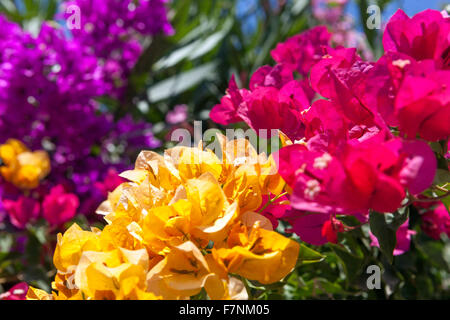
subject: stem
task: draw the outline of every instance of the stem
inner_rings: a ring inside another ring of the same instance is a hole
[[[412,196],[410,200],[405,206],[407,206],[413,203],[414,202],[434,202],[445,198],[448,196],[450,196],[450,191],[447,191],[446,189],[446,193],[440,196],[433,198],[422,198],[422,199]]]
[[[246,278],[239,276],[241,277],[239,277],[242,282],[243,282],[247,292],[248,296],[248,300],[253,300],[253,298],[250,286],[249,287],[248,280]]]
[[[273,203],[278,199],[288,194],[288,192],[286,192],[279,194],[280,195],[274,197],[274,198],[268,200],[264,206],[258,211],[258,213],[262,213],[262,211],[264,211],[269,205]]]

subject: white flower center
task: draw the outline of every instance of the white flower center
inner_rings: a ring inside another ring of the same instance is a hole
[[[410,60],[404,59],[406,60],[402,59],[400,59],[393,61],[392,64],[393,65],[401,69],[403,69],[403,68],[411,63]]]
[[[328,153],[324,153],[321,157],[317,157],[314,161],[313,167],[317,169],[323,170],[323,169],[327,168],[332,159],[331,155]]]
[[[309,180],[306,184],[306,187],[304,191],[304,194],[307,199],[312,200],[317,196],[321,189],[319,181],[312,179],[313,180]]]

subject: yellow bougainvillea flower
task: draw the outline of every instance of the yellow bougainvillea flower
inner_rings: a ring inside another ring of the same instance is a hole
[[[32,152],[20,141],[13,139],[9,139],[6,143],[0,146],[0,157],[2,164],[0,167],[0,173],[6,181],[10,182],[20,189],[32,189],[37,187],[40,181],[47,176],[50,171],[50,161],[48,155],[45,151],[36,151]]]
[[[282,279],[291,272],[297,260],[300,248],[298,243],[281,235],[276,232],[263,229],[259,226],[259,223],[255,223],[248,231],[248,227],[242,224],[236,224],[229,236],[228,243],[229,248],[213,249],[213,254],[216,260],[220,261],[229,273],[235,273],[251,280],[256,280],[263,284],[273,283]]]
[[[219,299],[225,295],[225,289],[218,275],[212,272],[204,256],[194,243],[188,241],[178,246],[173,247],[167,256],[149,272],[147,277],[148,287],[153,289],[156,295],[160,295],[164,298],[169,299],[180,299],[187,298],[200,292],[201,288],[205,288],[209,296],[214,299]]]
[[[268,219],[256,212],[263,204],[263,196],[279,195],[285,190],[285,184],[276,171],[275,161],[264,154],[259,154],[246,139],[228,141],[223,135],[217,135],[219,152],[204,148],[204,143],[200,142],[197,148],[177,147],[168,150],[162,155],[149,151],[142,151],[136,160],[135,168],[120,174],[129,181],[118,186],[99,207],[97,213],[103,215],[107,223],[103,230],[93,228],[86,232],[74,223],[63,235],[58,235],[54,261],[57,273],[52,284],[53,294],[46,294],[32,287],[27,296],[31,299],[187,299],[205,290],[210,299],[248,299],[248,292],[241,278],[256,280],[264,284],[273,283],[285,277],[295,266],[299,250],[299,244],[277,233]]]

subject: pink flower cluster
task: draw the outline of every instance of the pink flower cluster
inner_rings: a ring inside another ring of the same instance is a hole
[[[440,141],[447,145],[450,132],[450,20],[438,11],[427,10],[410,18],[399,9],[389,21],[383,35],[384,54],[377,62],[366,61],[359,56],[355,48],[331,47],[330,34],[325,27],[320,26],[293,37],[278,45],[271,53],[277,65],[260,67],[251,77],[249,89],[239,89],[232,77],[227,93],[209,114],[215,122],[223,125],[243,121],[256,131],[260,129],[279,129],[295,143],[280,149],[276,156],[280,174],[292,190],[289,207],[276,211],[275,216],[291,223],[293,231],[304,241],[317,245],[337,241],[337,232],[344,232],[346,227],[335,218],[336,214],[356,216],[362,223],[368,222],[368,214],[371,210],[379,212],[395,212],[409,195],[417,196],[430,187],[436,174],[437,159],[428,142]],[[399,229],[397,255],[408,249],[411,234],[406,223]]]

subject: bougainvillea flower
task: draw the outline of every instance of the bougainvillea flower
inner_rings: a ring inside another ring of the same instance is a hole
[[[303,113],[302,121],[305,125],[305,138],[309,140],[307,143],[310,150],[319,151],[328,151],[332,152],[348,139],[348,121],[338,112],[336,107],[332,101],[321,99],[315,101],[310,108]]]
[[[433,210],[429,210],[424,213],[421,217],[422,221],[421,228],[427,235],[436,240],[439,240],[442,233],[447,234],[445,235],[450,236],[450,215],[447,209],[443,203],[439,203]]]
[[[297,70],[300,74],[305,76],[309,73],[310,69],[316,62],[320,60],[324,53],[324,48],[328,47],[331,35],[325,26],[319,26],[287,39],[284,43],[279,43],[275,49],[271,51],[271,55],[276,62],[285,64],[293,70]]]
[[[188,106],[183,104],[179,105],[177,105],[172,109],[174,110],[169,111],[166,116],[166,122],[169,124],[173,125],[177,124],[182,123],[187,120],[188,114]]]
[[[186,242],[171,249],[171,253],[151,270],[147,277],[149,286],[151,287],[155,294],[163,297],[167,299],[174,299],[191,296],[197,294],[204,287],[210,297],[215,298],[221,297],[224,293],[221,281],[217,275],[211,272],[209,265],[200,251],[193,242]]]
[[[6,143],[0,146],[0,158],[4,165],[0,167],[0,172],[4,179],[9,182],[22,189],[32,189],[37,187],[39,183],[50,171],[50,161],[48,155],[45,151],[39,151],[31,152],[24,144],[17,140],[13,139],[9,139]]]
[[[423,63],[421,67],[422,73],[415,75],[410,74],[406,76],[400,88],[395,101],[395,106],[399,121],[399,129],[404,132],[409,137],[414,139],[418,133],[424,139],[430,141],[435,141],[443,139],[447,139],[450,135],[450,101],[450,71],[434,71],[431,67],[427,69],[428,64]]]
[[[408,229],[409,225],[409,219],[407,219],[407,221],[400,226],[397,230],[396,235],[396,245],[394,249],[393,254],[394,256],[401,255],[408,251],[409,251],[410,247],[411,237],[416,234],[416,231]],[[370,237],[372,241],[370,246],[374,246],[379,247],[379,243],[377,238],[371,233],[370,232]]]
[[[326,53],[321,58],[312,68],[310,78],[312,88],[326,98],[330,98],[336,96],[336,90],[334,84],[334,80],[332,76],[333,71],[338,69],[349,68],[357,61],[361,60],[357,53],[355,48],[329,48]]]
[[[73,269],[78,263],[82,254],[83,250],[96,250],[99,246],[97,233],[82,230],[77,224],[73,224],[64,234],[58,234],[57,243],[53,259],[53,262],[55,266],[60,272],[65,273]]]
[[[294,144],[280,149],[278,157],[279,161],[278,165],[280,174],[283,178],[293,189],[290,201],[292,207],[298,210],[322,213],[343,212],[342,203],[342,193],[348,189],[344,187],[346,182],[346,174],[340,161],[328,153],[307,150],[305,146]]]
[[[284,85],[280,91],[274,87],[258,87],[253,91],[244,104],[242,104],[238,111],[239,116],[253,129],[260,135],[261,130],[279,129],[293,140],[299,139],[304,136],[304,126],[301,120],[301,112],[309,107],[309,102],[306,96],[303,92],[301,85],[298,81],[294,80]]]
[[[119,176],[118,172],[115,169],[111,168],[107,171],[107,174],[103,181],[99,182],[99,181],[95,182],[95,186],[99,189],[103,196],[105,197],[107,196],[109,192],[111,192],[118,187],[121,183],[125,182],[125,180]]]
[[[275,232],[271,221],[264,216],[249,209],[257,209],[262,205],[263,197],[271,192],[273,197],[280,195],[285,182],[275,173],[269,174],[275,164],[273,158],[259,155],[246,139],[227,141],[225,136],[218,135],[223,162],[200,142],[197,148],[177,147],[166,150],[164,157],[152,151],[142,152],[136,161],[135,168],[120,175],[127,180],[110,193],[97,212],[105,216],[107,224],[102,230],[94,228],[85,232],[74,223],[63,235],[59,234],[54,257],[54,264],[58,271],[52,286],[54,291],[50,297],[33,288],[29,293],[29,299],[150,299],[158,298],[186,299],[204,289],[211,299],[247,298],[244,286],[232,278],[237,273],[266,284],[280,280],[294,268],[299,248],[299,244]],[[232,258],[237,271],[225,261]],[[261,267],[260,272],[254,273],[255,265]]]
[[[4,293],[0,294],[0,300],[25,300],[28,290],[29,287],[27,283],[23,282],[21,282],[12,287],[11,289]]]
[[[233,74],[230,80],[229,85],[226,96],[222,97],[220,104],[214,106],[210,113],[210,118],[215,122],[224,125],[229,125],[227,124],[243,121],[237,113],[237,112],[242,103],[244,103],[245,99],[250,93],[247,89],[238,89],[235,79]]]
[[[298,256],[300,248],[299,244],[292,240],[284,237],[277,233],[260,228],[256,223],[249,231],[246,226],[240,225],[236,225],[231,232],[228,241],[229,248],[221,248],[213,251],[213,256],[225,267],[228,272],[235,273],[251,280],[256,280],[264,284],[270,283],[281,280],[290,272],[294,266]]]
[[[435,155],[429,145],[423,141],[417,140],[408,140],[394,139],[387,142],[386,146],[395,152],[396,152],[399,159],[397,166],[400,168],[398,174],[399,182],[413,194],[419,194],[431,186],[437,169],[437,163]]]
[[[267,65],[261,67],[254,72],[250,80],[249,87],[251,91],[261,86],[264,87],[274,87],[280,90],[283,85],[292,80],[294,80],[292,71],[283,64],[279,64],[273,67]]]
[[[5,210],[10,219],[10,222],[16,227],[20,229],[24,229],[29,222],[31,222],[39,217],[41,208],[40,203],[35,199],[23,196],[20,196],[18,200],[14,201],[5,199],[3,203]]]
[[[67,193],[62,185],[57,185],[51,189],[49,194],[44,198],[42,205],[42,210],[43,216],[51,225],[56,226],[62,225],[63,223],[68,221],[74,217],[77,211],[79,204],[78,198],[75,194]]]
[[[393,176],[389,170],[396,166],[399,160],[397,154],[383,144],[370,143],[363,145],[348,147],[345,155],[344,166],[347,173],[348,181],[348,186],[350,193],[343,197],[346,207],[353,207],[361,209],[368,208],[381,212],[392,212],[399,208],[401,203],[405,196],[405,192],[403,187],[395,176]]]
[[[395,99],[404,77],[407,72],[416,67],[417,63],[414,59],[407,55],[397,52],[387,52],[376,62],[371,70],[367,73],[367,77],[360,91],[363,103],[369,107],[374,113],[378,112],[387,124],[391,126],[398,126],[398,122],[395,106]]]
[[[387,24],[383,37],[383,45],[385,51],[394,51],[404,53],[418,60],[432,59],[436,61],[438,68],[450,68],[450,19],[443,16],[441,12],[429,9],[419,13],[410,18],[400,9],[392,17]]]
[[[313,245],[322,245],[328,243],[329,241],[327,234],[324,233],[325,224],[330,221],[330,214],[326,213],[309,213],[302,211],[292,209],[288,211],[285,217],[287,221],[291,221],[292,227],[292,231],[299,236],[301,240]]]

